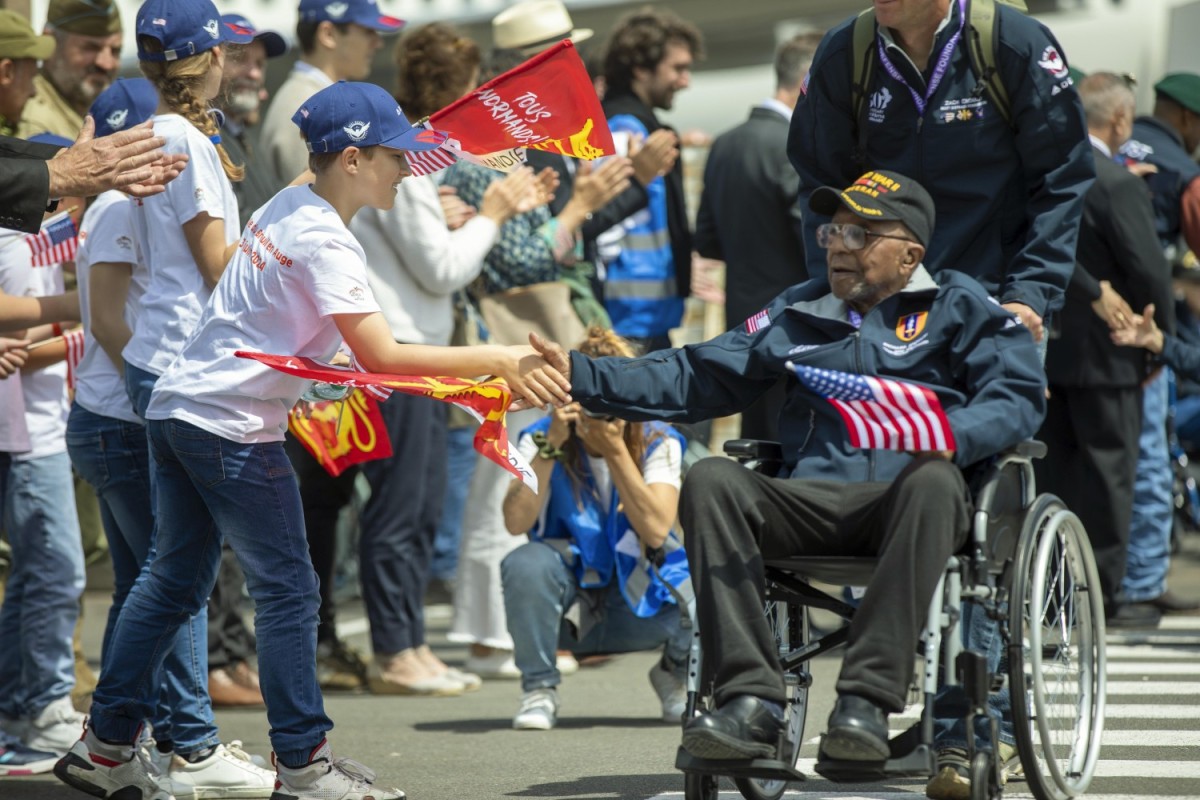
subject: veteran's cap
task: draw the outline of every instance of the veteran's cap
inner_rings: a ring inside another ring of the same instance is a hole
[[[5,9],[0,11],[0,58],[17,59],[31,58],[38,59],[50,58],[55,49],[55,40],[50,36],[36,34],[25,17],[13,11]]]
[[[47,12],[46,23],[56,29],[71,33],[88,36],[101,37],[122,32],[122,24],[119,10],[115,0],[51,0]]]
[[[863,219],[898,221],[904,224],[923,245],[928,245],[934,228],[935,208],[932,198],[918,182],[897,172],[881,171],[868,171],[850,186],[843,189],[827,186],[816,189],[810,197],[809,208],[820,214],[831,216],[842,206]]]

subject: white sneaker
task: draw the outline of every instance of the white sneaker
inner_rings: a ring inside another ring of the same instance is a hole
[[[522,693],[520,709],[513,720],[513,728],[517,730],[549,730],[555,727],[557,720],[557,714],[560,702],[555,688],[539,688]]]
[[[146,761],[142,750],[129,746],[103,744],[89,729],[54,766],[54,774],[65,783],[97,798],[133,798],[143,800],[174,800],[169,790],[157,783],[152,766]]]
[[[238,742],[236,747],[219,744],[208,757],[193,763],[177,755],[172,758],[166,776],[170,789],[178,800],[192,799],[201,800],[237,798],[269,798],[274,791],[275,773],[256,765]]]
[[[21,742],[34,750],[51,751],[61,756],[65,755],[80,738],[84,724],[84,715],[75,710],[69,694],[51,702],[36,717],[30,721]]]
[[[333,758],[329,742],[325,742],[315,751],[309,764],[302,768],[292,769],[277,762],[277,781],[272,800],[404,800],[405,793],[397,789],[385,789],[373,786],[376,776],[372,770],[348,758]]]
[[[686,689],[683,681],[672,672],[664,668],[661,661],[654,664],[649,673],[649,680],[661,703],[661,719],[665,722],[680,724],[686,709]]]
[[[516,667],[512,651],[497,649],[485,656],[468,655],[464,668],[466,672],[473,673],[485,679],[519,679],[521,675],[520,670]]]

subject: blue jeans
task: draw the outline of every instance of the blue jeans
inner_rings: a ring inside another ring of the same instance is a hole
[[[113,641],[109,672],[102,676],[92,705],[92,726],[97,735],[114,742],[133,742],[141,720],[151,712],[156,675],[181,625],[204,608],[219,568],[223,535],[228,537],[246,576],[248,590],[256,605],[255,624],[262,691],[266,704],[273,750],[285,766],[302,767],[333,725],[324,712],[316,671],[317,582],[308,553],[298,487],[282,442],[241,445],[173,418],[148,422],[158,507],[155,556],[128,596]]]
[[[0,614],[0,713],[17,720],[35,717],[50,703],[69,694],[75,684],[73,638],[85,576],[81,537],[74,499],[73,476],[66,452],[23,461],[11,461],[3,501],[3,522],[12,550],[12,562]]]
[[[108,672],[113,637],[124,603],[143,568],[153,556],[154,518],[151,512],[149,458],[146,429],[141,425],[100,415],[73,404],[69,418],[66,438],[69,456],[77,472],[96,492],[114,571],[114,589],[102,646],[101,673]],[[172,743],[174,751],[185,754],[204,748],[217,735],[207,691],[206,654],[206,613],[200,613],[183,625],[165,659],[162,685],[157,706],[149,718],[159,743]]]
[[[1165,592],[1173,519],[1173,476],[1167,444],[1166,426],[1169,378],[1165,369],[1144,388],[1142,431],[1140,437],[1126,573],[1122,582],[1122,591],[1127,602],[1139,602],[1154,599]]]
[[[986,654],[989,671],[996,674],[1007,670],[1007,659],[1002,652],[1004,644],[1000,635],[998,622],[988,617],[987,613],[976,603],[964,602],[961,623],[965,649]],[[935,699],[934,742],[936,748],[966,747],[966,725],[965,721],[966,699],[962,687],[943,687],[939,688]],[[1010,689],[1007,683],[1000,692],[988,694],[988,714],[998,721],[1001,741],[1011,745],[1015,744],[1014,729],[1012,718]],[[975,726],[976,746],[985,747],[991,744],[991,729],[986,720],[980,719]],[[954,670],[954,664],[943,664],[943,669]]]
[[[441,516],[435,536],[431,570],[431,577],[442,580],[453,580],[457,572],[458,559],[463,513],[476,463],[477,454],[473,447],[474,425],[456,428],[448,428],[446,446],[447,473],[448,477]]]
[[[692,631],[682,626],[678,607],[672,604],[663,606],[654,617],[642,618],[634,615],[615,583],[606,589],[602,620],[588,631],[583,640],[577,641],[563,621],[563,615],[575,601],[578,591],[574,574],[555,549],[541,542],[528,542],[509,553],[500,565],[508,628],[514,643],[514,661],[522,675],[522,690],[556,687],[562,680],[556,665],[556,649],[568,649],[579,656],[640,651],[664,646],[664,660],[682,680],[685,673]]]

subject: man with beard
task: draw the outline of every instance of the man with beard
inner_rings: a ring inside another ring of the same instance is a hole
[[[56,45],[53,55],[44,61],[34,81],[36,93],[25,106],[18,134],[21,138],[47,132],[74,140],[83,126],[83,119],[95,98],[114,81],[119,67],[122,38],[122,24],[115,0],[50,0],[44,33],[54,37]]]
[[[267,97],[265,86],[266,61],[284,54],[288,47],[280,33],[268,30],[259,31],[247,18],[239,14],[222,14],[221,23],[241,29],[255,37],[248,45],[231,47],[224,71],[221,90],[215,102],[224,115],[222,130],[222,143],[233,160],[246,166],[244,180],[233,184],[243,227],[253,213],[275,194],[278,188],[268,173],[253,156],[257,139],[255,132],[261,120],[261,109]]]

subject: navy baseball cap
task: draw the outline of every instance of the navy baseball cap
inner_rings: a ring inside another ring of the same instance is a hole
[[[136,20],[136,32],[138,39],[138,60],[159,62],[177,60],[198,54],[224,43],[247,44],[253,41],[253,35],[240,32],[221,22],[219,13],[211,0],[147,0],[139,9]],[[142,35],[161,42],[162,52],[144,51],[141,40]]]
[[[105,136],[134,126],[153,116],[159,103],[159,98],[153,84],[145,78],[123,78],[115,81],[94,100],[88,112],[94,119],[96,128],[95,137]]]
[[[71,147],[74,143],[72,140],[62,136],[48,132],[44,132],[28,137],[29,142],[45,144],[63,147]]]
[[[299,126],[311,153],[339,152],[351,147],[381,146],[395,150],[422,151],[435,149],[447,140],[446,133],[422,128],[413,128],[392,96],[384,89],[372,83],[340,81],[321,90],[309,98],[291,118]]]
[[[300,22],[313,23],[327,21],[339,24],[353,23],[383,33],[398,32],[405,24],[404,20],[380,13],[376,0],[300,0],[298,12]]]
[[[236,33],[243,35],[247,34],[264,45],[267,58],[275,58],[287,52],[287,45],[281,34],[271,30],[258,30],[245,16],[235,13],[227,13],[220,16],[221,22]]]

